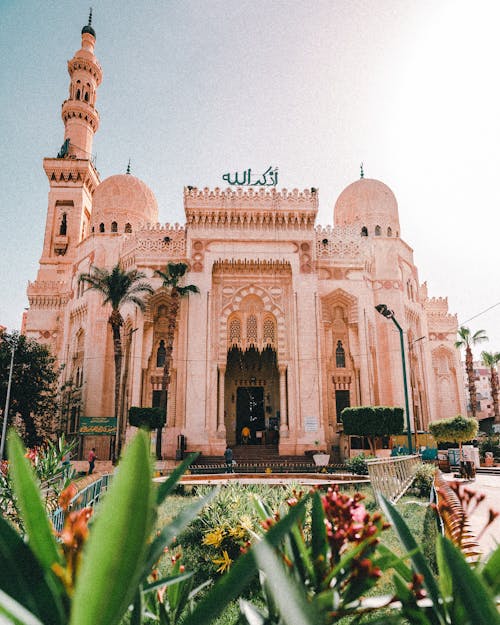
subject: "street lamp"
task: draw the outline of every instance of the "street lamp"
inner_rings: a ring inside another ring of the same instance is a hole
[[[389,319],[391,319],[396,326],[399,332],[402,362],[403,378],[405,401],[406,422],[409,453],[412,454],[413,452],[409,408],[406,367],[403,332],[402,328],[396,319],[393,311],[384,304],[380,304],[374,307],[380,314]]]
[[[13,334],[9,340],[3,339],[10,345],[11,351],[11,357],[9,374],[5,405],[0,448],[0,460],[4,459],[4,453],[7,429],[8,416],[10,400],[10,396],[13,372],[15,350],[16,350],[19,338],[17,334]]]

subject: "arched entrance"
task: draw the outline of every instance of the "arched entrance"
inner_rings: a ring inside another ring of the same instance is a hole
[[[252,347],[244,352],[237,347],[233,347],[228,351],[225,378],[226,399],[225,404],[225,422],[227,441],[230,445],[246,443],[242,436],[243,428],[248,428],[249,432],[248,444],[278,444],[280,413],[280,391],[276,352],[272,348],[268,347],[261,351]]]

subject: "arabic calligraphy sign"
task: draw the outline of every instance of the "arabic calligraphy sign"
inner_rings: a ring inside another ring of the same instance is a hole
[[[80,417],[80,426],[79,431],[81,435],[116,435],[116,417]]]
[[[251,168],[244,170],[242,174],[235,172],[233,180],[231,178],[231,174],[227,173],[222,176],[222,179],[230,185],[247,186],[276,186],[278,183],[278,168],[270,166],[262,175],[256,179],[255,175],[252,174]],[[252,175],[254,180],[252,183]]]

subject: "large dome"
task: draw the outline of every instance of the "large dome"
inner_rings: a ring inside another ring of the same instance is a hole
[[[129,232],[136,229],[141,225],[147,223],[158,223],[158,208],[156,199],[153,193],[146,184],[136,177],[128,174],[110,176],[99,184],[94,194],[93,199],[91,222],[92,231],[97,233],[102,232]]]
[[[341,226],[358,224],[361,228],[365,228],[368,235],[378,234],[384,236],[399,236],[400,227],[399,222],[398,204],[394,194],[388,186],[378,180],[361,178],[361,179],[349,185],[340,195],[335,205],[334,212],[334,224]]]

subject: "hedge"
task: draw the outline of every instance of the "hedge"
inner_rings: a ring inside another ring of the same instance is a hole
[[[129,424],[136,427],[141,427],[149,430],[156,429],[163,426],[165,422],[163,413],[160,407],[131,407],[129,410]]]
[[[400,407],[370,406],[348,407],[342,411],[341,416],[344,434],[349,435],[366,436],[370,437],[383,436],[402,433],[404,426],[404,410]]]

